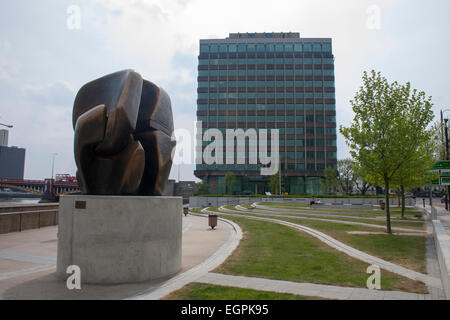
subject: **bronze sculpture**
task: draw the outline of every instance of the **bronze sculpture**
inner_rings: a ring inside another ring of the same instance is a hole
[[[174,129],[172,112],[170,99],[166,92],[151,82],[143,79],[140,75],[132,70],[124,70],[103,77],[86,84],[80,89],[76,96],[73,109],[74,147],[78,183],[82,193],[93,195],[162,195],[172,164],[172,153],[176,143],[172,138]]]

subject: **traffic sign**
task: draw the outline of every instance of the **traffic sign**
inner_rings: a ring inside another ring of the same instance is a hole
[[[440,180],[441,183],[440,184],[444,186],[449,186],[450,184],[450,177],[441,177]]]
[[[446,160],[447,161],[439,161],[435,163],[431,170],[435,171],[438,170],[450,170],[450,161]]]

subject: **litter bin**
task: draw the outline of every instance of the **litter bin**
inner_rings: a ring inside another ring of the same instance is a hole
[[[211,228],[214,229],[217,225],[218,216],[216,215],[208,215],[208,223]]]
[[[379,202],[380,208],[381,210],[385,210],[385,202],[380,200]]]
[[[189,208],[188,207],[184,207],[183,210],[184,215],[185,215],[186,217],[189,212]]]

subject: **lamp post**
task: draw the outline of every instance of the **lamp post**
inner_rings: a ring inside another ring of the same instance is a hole
[[[54,177],[54,166],[55,158],[57,155],[57,153],[53,153],[52,156],[52,172],[51,177],[52,181]]]

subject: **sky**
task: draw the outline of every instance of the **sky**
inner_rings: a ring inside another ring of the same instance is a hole
[[[412,86],[432,97],[437,121],[440,110],[450,109],[450,63],[449,58],[450,0],[421,1],[417,0],[300,0],[256,1],[179,0],[39,0],[0,1],[0,122],[14,125],[9,134],[9,145],[26,148],[25,179],[43,179],[51,176],[53,154],[56,153],[54,165],[55,173],[75,174],[76,170],[73,154],[72,108],[76,93],[83,84],[107,74],[124,69],[133,69],[149,80],[164,88],[171,98],[174,116],[175,128],[193,133],[196,117],[197,59],[200,39],[223,38],[234,32],[299,32],[301,37],[324,37],[333,39],[333,52],[335,59],[337,126],[348,126],[353,118],[350,102],[361,85],[362,72],[373,69],[380,72],[390,81],[411,82]],[[170,179],[193,180],[194,158],[190,163],[173,165]],[[338,159],[349,158],[349,150],[343,137],[338,135]]]

